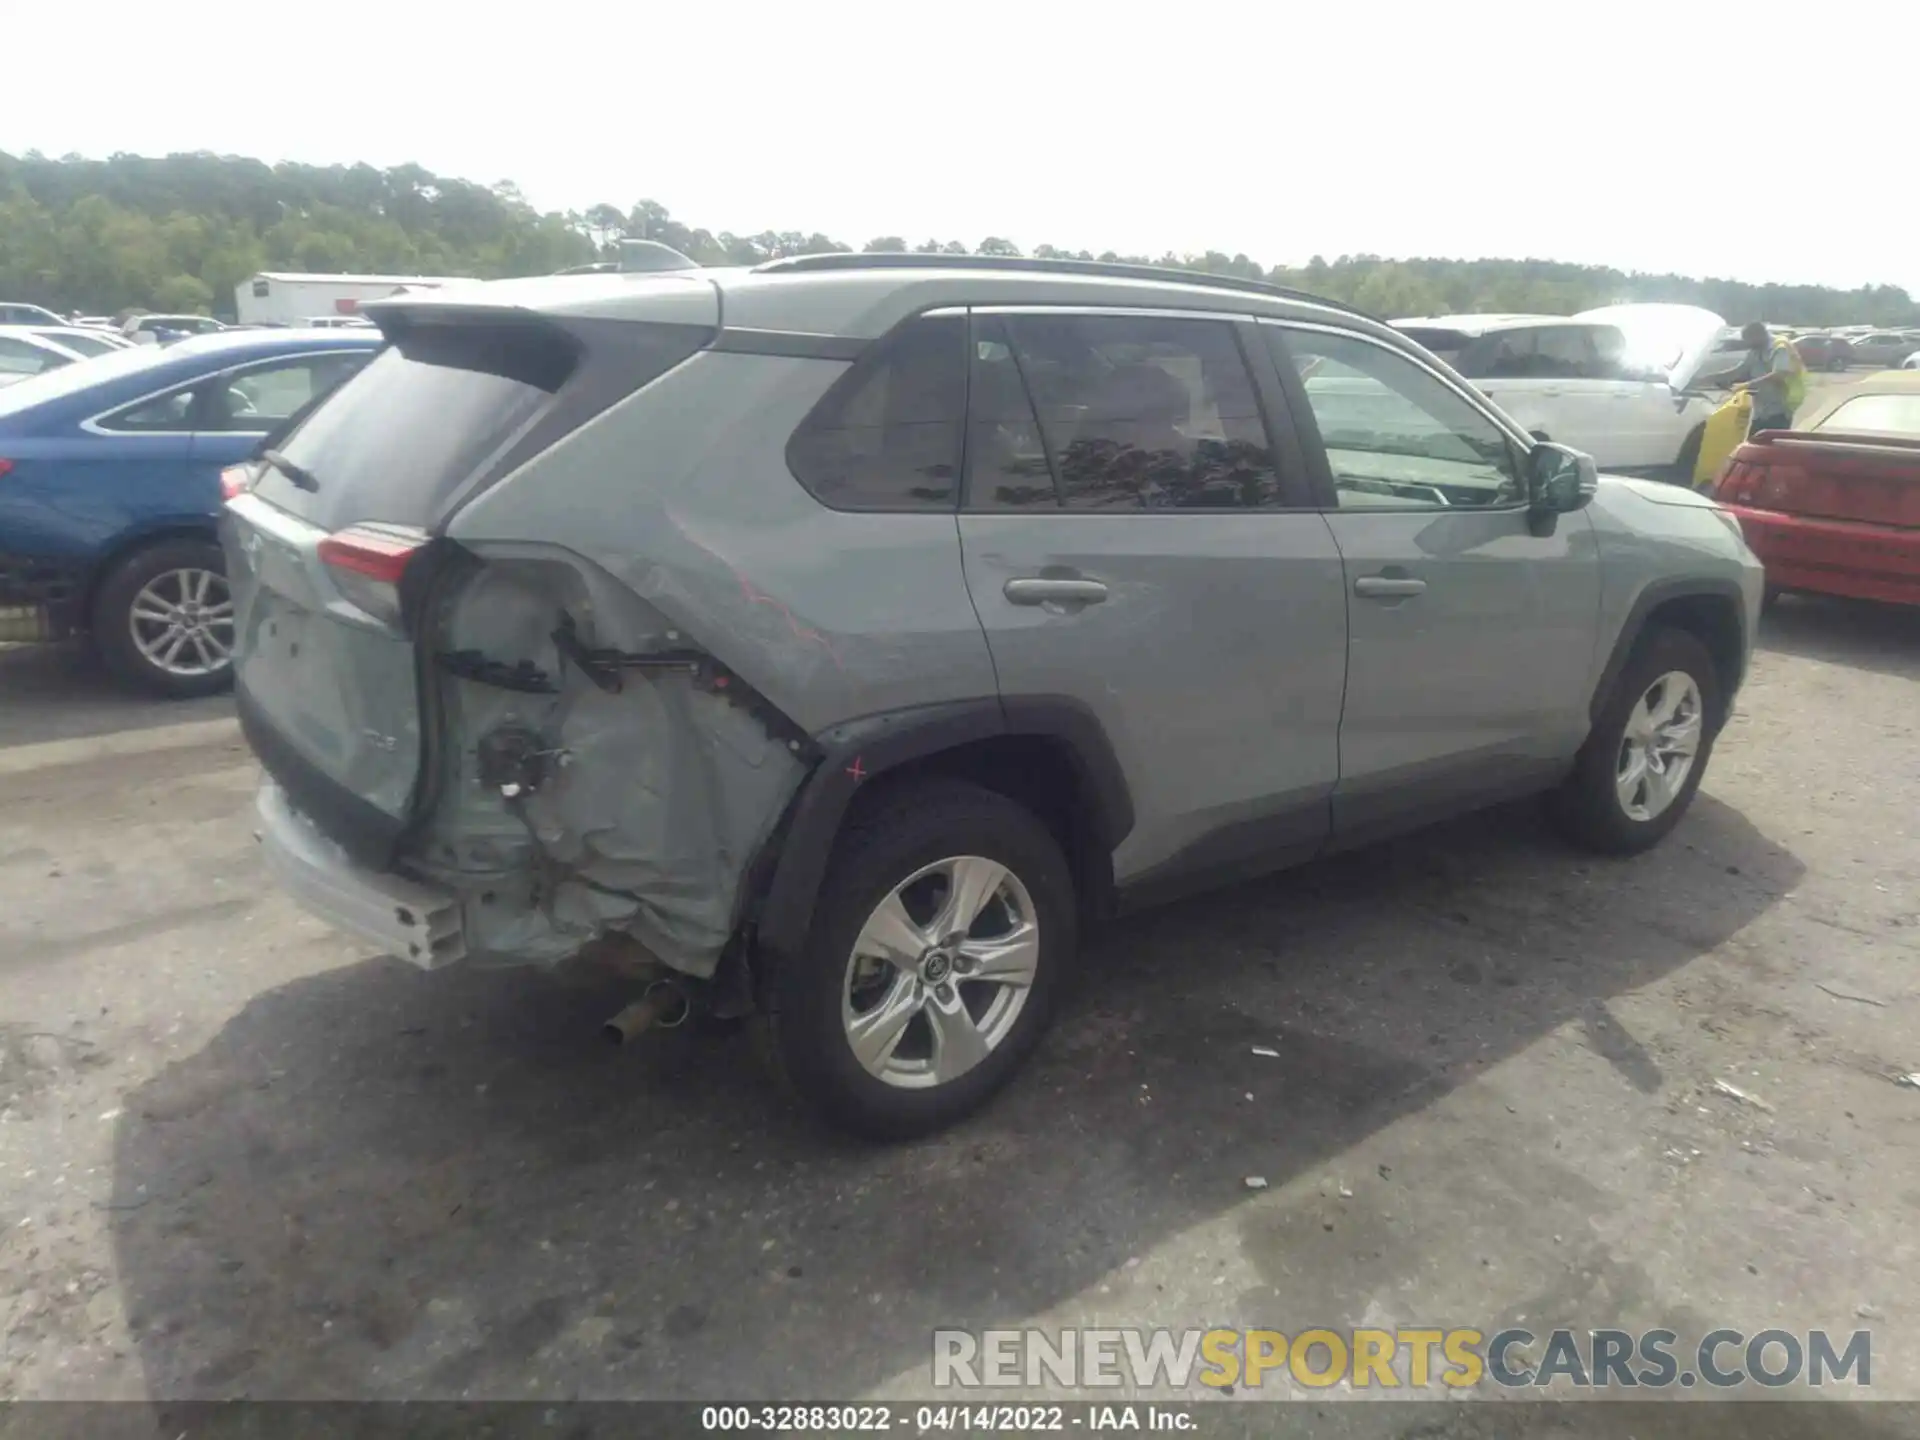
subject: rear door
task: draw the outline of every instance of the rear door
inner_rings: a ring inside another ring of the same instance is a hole
[[[1091,310],[974,310],[965,496],[959,521],[966,577],[1005,697],[1065,696],[1084,704],[1106,731],[1131,783],[1137,824],[1115,856],[1116,879],[1131,885],[1255,871],[1324,840],[1337,767],[1337,731],[1346,658],[1346,606],[1340,562],[1328,526],[1315,509],[1291,434],[1269,435],[1264,412],[1280,402],[1271,366],[1247,363],[1259,334],[1251,322],[1166,312]]]
[[[1533,534],[1521,484],[1521,446],[1507,430],[1446,379],[1402,351],[1359,334],[1308,325],[1261,324],[1293,400],[1295,419],[1346,570],[1349,648],[1333,820],[1335,840],[1357,839],[1533,787],[1569,761],[1586,735],[1588,691],[1598,624],[1599,572],[1592,526],[1584,511],[1558,517],[1551,534]],[[1348,406],[1326,381],[1374,392],[1368,406]]]

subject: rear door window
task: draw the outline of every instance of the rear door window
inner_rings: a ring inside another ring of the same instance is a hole
[[[969,502],[975,509],[1044,508],[1093,511],[1265,509],[1305,502],[1283,493],[1251,375],[1230,321],[1156,316],[1017,313],[977,316],[973,360],[974,396],[970,440]]]
[[[858,511],[934,511],[954,509],[957,501],[962,427],[966,401],[966,317],[953,315],[924,317],[906,323],[853,364],[794,431],[786,454],[791,473],[822,503],[834,509]]]

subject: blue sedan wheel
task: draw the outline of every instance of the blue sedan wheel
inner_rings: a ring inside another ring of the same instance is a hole
[[[93,634],[102,659],[119,677],[140,688],[170,696],[185,697],[214,693],[231,685],[235,629],[233,603],[219,546],[207,541],[183,538],[156,543],[123,560],[102,585],[95,603]]]

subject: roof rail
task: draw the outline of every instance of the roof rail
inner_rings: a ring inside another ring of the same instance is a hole
[[[1183,284],[1250,292],[1310,303],[1371,319],[1366,312],[1340,301],[1272,283],[1216,273],[1161,266],[1055,258],[874,252],[813,254],[778,259],[753,267],[754,273],[802,273],[880,269],[951,269],[1051,273]]]

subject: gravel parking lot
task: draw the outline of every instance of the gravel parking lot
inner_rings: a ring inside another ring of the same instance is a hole
[[[603,975],[415,971],[345,944],[269,888],[254,854],[247,808],[257,772],[218,703],[184,711],[123,700],[66,650],[0,656],[0,1397],[911,1397],[924,1393],[936,1325],[1441,1325],[1873,1330],[1875,1395],[1920,1399],[1919,1091],[1894,1082],[1920,1066],[1919,615],[1790,598],[1778,608],[1696,808],[1664,848],[1631,862],[1601,863],[1567,852],[1523,805],[1162,911],[1092,942],[1074,1000],[1034,1064],[984,1116],[932,1142],[863,1149],[810,1128],[764,1081],[747,1035],[675,1032],[614,1052],[595,1028],[628,994]],[[1910,1433],[1889,1411],[1772,1432],[1846,1437]],[[1752,1422],[1703,1420],[1699,1434],[1759,1435]]]

